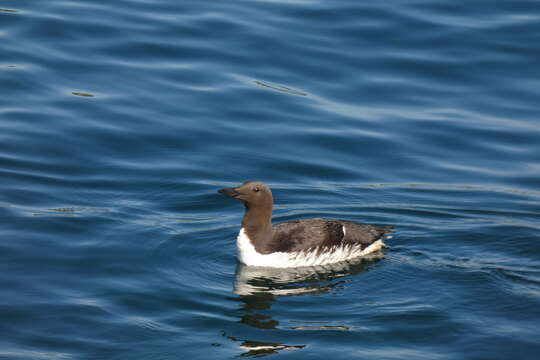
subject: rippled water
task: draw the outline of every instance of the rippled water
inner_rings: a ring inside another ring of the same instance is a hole
[[[407,0],[383,2],[339,1],[175,1],[171,0],[67,1],[4,0],[0,5],[0,284],[0,359],[211,359],[270,355],[274,358],[475,359],[536,359],[540,350],[540,106],[540,20],[537,1],[503,1],[487,2]],[[247,180],[263,180],[274,188],[275,221],[313,217],[328,217],[395,226],[396,231],[384,255],[328,267],[273,270],[243,267],[235,261],[235,241],[243,208],[215,191]]]

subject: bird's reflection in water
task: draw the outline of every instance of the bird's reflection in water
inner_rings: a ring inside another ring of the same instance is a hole
[[[237,338],[233,336],[228,335],[223,332],[223,336],[224,336],[233,341],[241,342],[240,347],[244,352],[238,356],[245,357],[260,357],[276,353],[279,351],[284,350],[300,349],[305,347],[307,345],[286,345],[274,342],[266,342],[258,341],[242,340]]]
[[[345,286],[346,280],[342,278],[362,273],[369,265],[382,258],[382,251],[354,261],[344,262],[324,266],[291,268],[267,268],[246,266],[242,264],[237,265],[234,287],[234,292],[240,297],[234,299],[241,302],[239,309],[242,314],[240,322],[251,327],[265,330],[278,328],[279,321],[261,312],[268,313],[275,301],[282,296],[297,296],[328,293],[337,288]],[[301,349],[307,345],[289,345],[280,343],[257,341],[242,339],[223,333],[224,336],[231,340],[241,342],[240,346],[245,352],[240,356],[254,356],[259,357],[275,353],[282,350]],[[336,330],[345,331],[350,328],[346,326],[333,326],[324,324],[296,326],[287,328],[294,330]]]

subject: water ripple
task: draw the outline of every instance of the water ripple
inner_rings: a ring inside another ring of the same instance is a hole
[[[540,221],[540,163],[538,18],[533,0],[491,3],[410,1],[376,3],[347,0],[338,4],[311,0],[221,2],[210,5],[195,1],[147,0],[106,2],[53,0],[8,2],[0,8],[2,59],[0,63],[0,212],[3,220],[0,232],[0,285],[8,294],[0,298],[0,329],[4,335],[0,358],[216,358],[244,356],[419,358],[536,358],[538,352]],[[323,216],[396,227],[388,249],[378,258],[325,269],[301,269],[279,272],[246,269],[237,265],[235,242],[244,208],[216,194],[216,189],[260,178],[274,189],[274,221]]]

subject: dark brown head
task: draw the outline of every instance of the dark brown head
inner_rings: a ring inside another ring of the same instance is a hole
[[[271,189],[263,182],[253,181],[248,181],[239,186],[232,188],[219,189],[218,192],[242,201],[248,209],[257,208],[272,208],[273,201]]]
[[[239,186],[232,188],[219,189],[218,192],[242,201],[246,209],[242,222],[242,226],[252,244],[259,253],[268,253],[268,247],[272,240],[272,210],[273,202],[272,193],[269,187],[262,182],[252,181],[248,181]]]

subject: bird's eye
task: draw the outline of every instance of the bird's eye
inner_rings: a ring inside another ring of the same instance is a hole
[[[254,187],[253,190],[255,192],[259,192],[260,191],[259,187]]]

